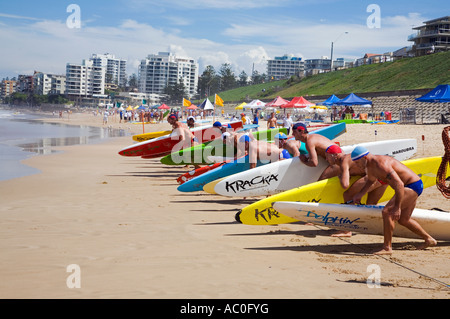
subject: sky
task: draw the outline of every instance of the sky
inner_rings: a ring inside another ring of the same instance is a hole
[[[381,0],[175,0],[39,0],[23,0],[19,1],[2,1],[0,5],[0,79],[16,77],[20,74],[33,74],[34,70],[48,73],[65,74],[66,63],[80,63],[95,53],[109,53],[127,61],[127,74],[137,73],[140,61],[149,55],[161,52],[173,52],[178,56],[189,57],[198,61],[200,76],[207,65],[211,65],[218,71],[222,63],[229,63],[237,76],[242,70],[250,75],[253,68],[261,73],[266,73],[267,59],[290,54],[304,59],[330,57],[333,42],[333,57],[351,59],[362,57],[366,53],[384,53],[412,45],[407,39],[414,32],[413,27],[423,25],[424,21],[450,15],[450,3],[443,0]]]

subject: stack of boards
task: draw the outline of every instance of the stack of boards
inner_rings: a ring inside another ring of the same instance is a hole
[[[273,225],[297,222],[305,222],[337,229],[373,234],[382,234],[381,210],[384,206],[356,205],[343,205],[343,190],[337,176],[329,179],[301,186],[255,202],[245,207],[235,215],[236,220],[244,224],[253,225]],[[415,209],[412,217],[416,219],[424,228],[428,232],[437,240],[450,240],[450,213],[432,210]],[[422,180],[425,188],[435,185],[437,171],[441,162],[442,157],[430,157],[418,159],[408,160],[401,162],[415,172]],[[396,236],[413,237],[416,235],[400,227],[396,227]],[[393,189],[388,187],[379,202],[387,202],[394,194]],[[351,177],[351,183],[355,182],[360,177]],[[367,198],[367,194],[362,199],[363,203]]]
[[[247,156],[236,159],[230,160],[226,163],[206,172],[187,181],[180,185],[177,189],[182,192],[192,192],[204,190],[205,185],[231,175],[242,172],[251,172],[255,170],[250,168],[250,163]],[[332,140],[346,131],[345,123],[339,124],[328,126],[315,131],[309,134],[320,134]],[[264,167],[270,163],[258,161],[257,163],[257,167]],[[279,162],[275,162],[274,164]]]
[[[217,194],[224,196],[237,196],[241,197],[264,196],[271,195],[298,187],[317,181],[328,164],[323,158],[319,157],[319,164],[315,167],[310,167],[303,164],[298,157],[286,159],[229,176],[223,179],[215,181],[208,185],[205,185],[204,190],[210,193]],[[364,147],[372,153],[379,155],[389,155],[401,161],[411,158],[417,152],[417,141],[414,139],[399,139],[393,140],[371,142],[341,147],[342,151],[347,154],[351,153],[354,148],[359,145]]]
[[[152,158],[161,157],[171,153],[179,146],[180,141],[180,137],[175,131],[173,133],[131,145],[119,151],[119,155],[126,156],[140,156],[144,158]],[[194,135],[199,141],[208,142],[217,139],[221,136],[220,130],[214,129],[212,125],[208,125],[206,126],[202,126],[191,130]],[[242,121],[236,121],[238,122],[224,123],[224,125],[229,124],[233,130],[236,130],[242,128]]]

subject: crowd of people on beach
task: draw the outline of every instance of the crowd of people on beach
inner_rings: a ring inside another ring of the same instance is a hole
[[[303,164],[312,167],[317,167],[319,157],[325,159],[329,165],[323,172],[319,179],[320,180],[338,176],[344,192],[344,202],[349,203],[360,204],[363,196],[368,193],[367,205],[374,205],[378,203],[387,187],[391,186],[395,193],[382,210],[384,237],[384,243],[382,249],[375,254],[392,254],[392,237],[396,222],[423,238],[424,242],[419,249],[435,246],[437,243],[411,216],[417,201],[423,190],[423,184],[421,178],[409,168],[397,160],[387,155],[374,155],[362,146],[357,146],[351,154],[344,154],[339,146],[328,138],[318,134],[309,134],[308,127],[304,122],[291,123],[290,114],[287,114],[285,124],[292,132],[293,139],[289,139],[285,133],[279,133],[275,136],[274,143],[255,139],[254,134],[242,133],[237,133],[218,122],[213,123],[213,127],[221,130],[223,143],[237,145],[237,156],[249,155],[250,168],[256,167],[257,161],[267,161],[272,162],[298,156]],[[180,130],[187,143],[186,147],[195,145],[199,142],[189,128],[194,126],[195,119],[191,115],[188,119],[188,125],[179,122],[177,114],[170,114],[167,121],[172,125],[173,130]],[[267,129],[275,128],[276,122],[276,115],[272,112],[267,123]],[[350,185],[350,176],[361,176],[358,181]],[[351,232],[339,232],[334,236],[351,236]],[[300,147],[303,142],[306,147],[306,153],[302,153]]]

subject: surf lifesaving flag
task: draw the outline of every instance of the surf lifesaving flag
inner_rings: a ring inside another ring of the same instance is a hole
[[[224,102],[216,93],[215,95],[215,104],[219,106],[223,106],[222,107],[224,106]]]
[[[183,106],[188,107],[192,104],[190,101],[184,98],[183,99]]]

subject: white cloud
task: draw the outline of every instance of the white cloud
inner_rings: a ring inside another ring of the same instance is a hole
[[[229,0],[225,1],[221,0],[191,0],[187,1],[183,0],[166,0],[162,1],[158,0],[127,0],[127,6],[143,9],[144,8],[151,8],[152,11],[155,7],[174,8],[203,9],[245,9],[269,7],[277,7],[285,5],[290,0],[276,0],[278,1],[270,0]]]
[[[228,43],[220,42],[204,38],[182,37],[175,31],[161,29],[146,23],[140,23],[131,19],[124,20],[116,26],[92,26],[87,22],[79,29],[69,29],[64,21],[54,20],[30,20],[19,25],[12,25],[7,19],[0,24],[0,56],[8,63],[3,63],[0,70],[0,77],[21,74],[29,74],[36,70],[47,72],[64,74],[66,63],[78,63],[90,57],[92,53],[109,53],[128,60],[128,74],[136,72],[141,59],[151,54],[170,50],[177,54],[196,59],[199,63],[201,74],[207,65],[212,65],[218,70],[223,63],[230,63],[237,75],[243,70],[250,74],[254,63],[255,69],[262,73],[266,73],[266,59],[291,53],[308,59],[330,54],[331,42],[339,38],[334,47],[334,56],[354,58],[362,56],[366,52],[381,53],[408,45],[407,36],[412,33],[412,25],[418,25],[426,20],[416,13],[403,16],[382,17],[381,29],[369,29],[364,22],[360,24],[339,23],[335,24],[287,19],[282,23],[269,21],[234,23],[223,31],[223,35],[232,41]],[[213,0],[209,5],[218,5]],[[349,34],[341,36],[347,30]]]

